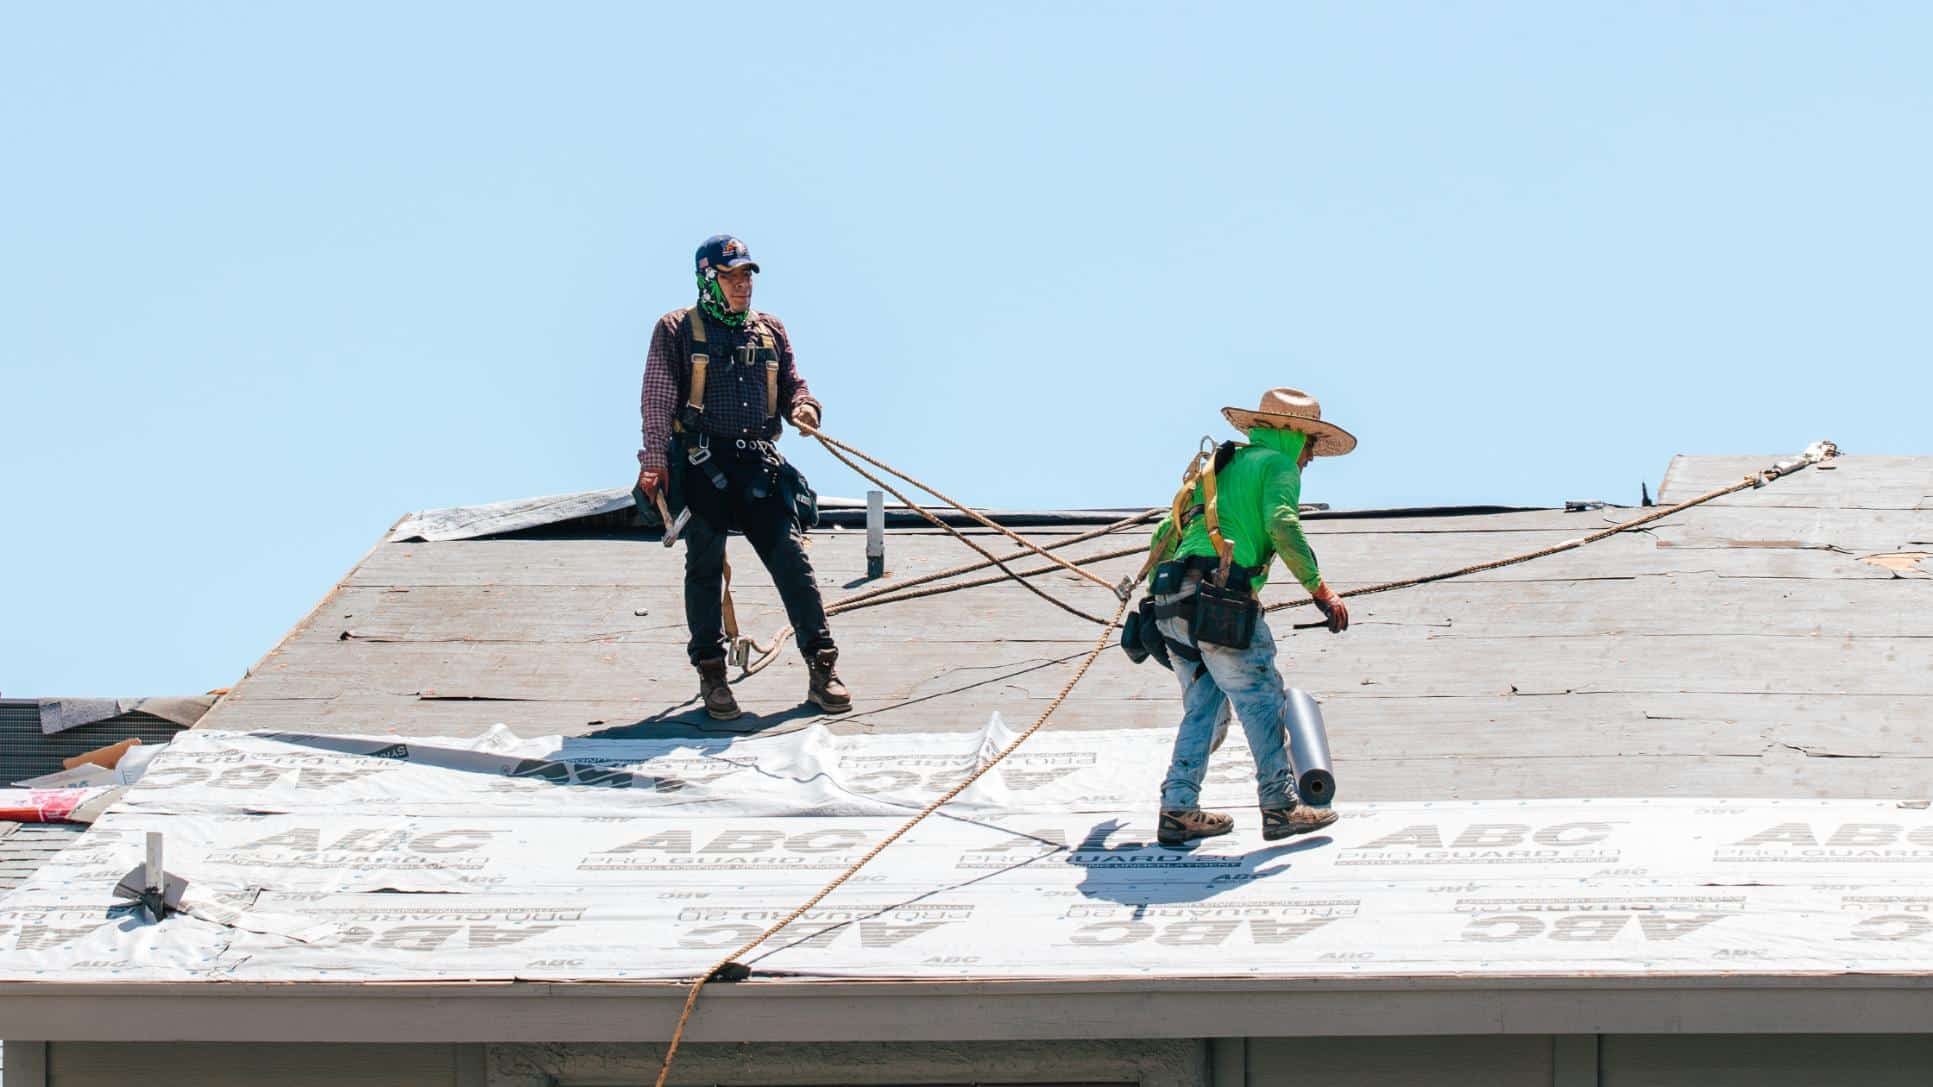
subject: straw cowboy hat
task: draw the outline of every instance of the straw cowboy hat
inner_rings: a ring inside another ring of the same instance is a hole
[[[1351,452],[1357,444],[1355,437],[1339,426],[1322,420],[1319,401],[1299,389],[1283,387],[1264,392],[1258,409],[1252,411],[1226,406],[1222,412],[1228,422],[1243,434],[1256,427],[1293,430],[1319,439],[1315,444],[1315,456],[1339,456]]]

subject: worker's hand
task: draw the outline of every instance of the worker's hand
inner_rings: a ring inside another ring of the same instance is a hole
[[[640,470],[636,486],[649,498],[655,499],[663,488],[667,473],[662,469],[646,469]]]
[[[809,402],[801,402],[794,410],[791,418],[795,426],[802,430],[809,429],[817,430],[820,420],[820,413],[818,407]]]
[[[1349,627],[1349,613],[1347,607],[1339,595],[1329,588],[1325,582],[1317,586],[1312,595],[1314,602],[1328,620],[1328,629],[1333,633],[1339,633]]]

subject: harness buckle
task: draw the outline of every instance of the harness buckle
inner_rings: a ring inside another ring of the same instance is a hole
[[[709,436],[701,433],[698,437],[698,441],[690,445],[687,450],[687,457],[688,463],[694,466],[701,465],[712,458],[712,453],[709,447]]]

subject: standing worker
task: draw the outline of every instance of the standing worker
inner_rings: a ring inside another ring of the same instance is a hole
[[[1285,740],[1287,692],[1276,662],[1276,645],[1256,598],[1277,555],[1327,617],[1328,630],[1339,633],[1349,625],[1348,609],[1323,580],[1299,519],[1302,472],[1315,457],[1350,453],[1357,441],[1346,430],[1322,420],[1319,402],[1299,389],[1279,388],[1265,393],[1256,411],[1225,407],[1223,415],[1251,444],[1224,443],[1176,499],[1173,512],[1158,525],[1151,544],[1153,616],[1182,688],[1184,711],[1162,793],[1157,839],[1168,846],[1227,833],[1234,827],[1230,815],[1200,809],[1199,794],[1209,756],[1231,703],[1244,728],[1255,760],[1264,838],[1275,840],[1320,829],[1339,818],[1332,809],[1304,804],[1298,796]]]
[[[726,542],[732,528],[744,534],[774,581],[811,674],[807,699],[830,714],[850,710],[852,697],[834,670],[838,655],[804,544],[804,531],[816,518],[813,496],[802,477],[777,453],[782,417],[801,427],[817,428],[823,411],[798,372],[788,332],[777,317],[750,310],[754,274],[760,271],[742,240],[717,234],[705,240],[695,253],[698,303],[660,317],[652,334],[641,394],[642,434],[637,485],[647,498],[692,514],[683,533],[686,544],[685,606],[690,638],[687,654],[699,673],[701,697],[709,717],[726,721],[742,714],[728,683],[724,604],[727,581]]]

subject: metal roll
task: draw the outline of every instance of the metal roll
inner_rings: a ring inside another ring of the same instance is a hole
[[[1297,790],[1303,802],[1318,806],[1326,806],[1334,800],[1335,785],[1326,733],[1320,708],[1313,698],[1301,689],[1289,688],[1285,723],[1292,765],[1297,775]]]

